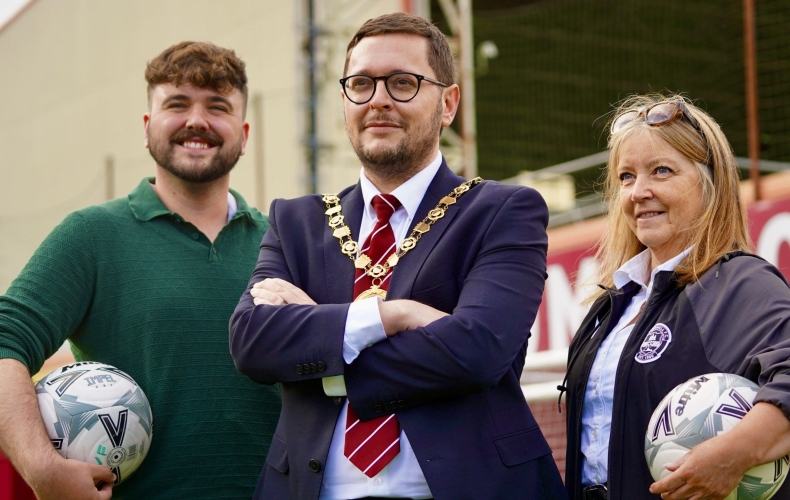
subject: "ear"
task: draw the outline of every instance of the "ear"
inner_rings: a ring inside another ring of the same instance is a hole
[[[246,146],[248,138],[249,133],[249,129],[250,127],[248,122],[244,122],[242,132],[243,135],[240,155],[244,155],[246,151]],[[258,145],[259,148],[262,145]]]
[[[442,127],[448,127],[453,121],[458,109],[460,101],[460,90],[457,84],[453,84],[452,86],[443,89],[442,98],[442,104],[443,108],[442,115]]]
[[[149,147],[148,134],[148,125],[150,121],[150,115],[149,113],[145,113],[143,117],[144,127],[144,147],[147,148]]]

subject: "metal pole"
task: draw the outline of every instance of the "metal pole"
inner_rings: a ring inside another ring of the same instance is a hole
[[[477,176],[476,113],[475,106],[474,57],[473,45],[474,47],[472,19],[472,0],[458,0],[458,33],[460,57],[461,118],[461,125],[463,168],[464,177],[470,179]]]
[[[105,160],[105,200],[109,201],[115,198],[114,192],[115,178],[115,164],[113,155],[108,155]]]
[[[754,186],[754,197],[756,202],[761,199],[760,173],[759,169],[760,157],[758,102],[756,47],[755,20],[755,5],[754,0],[743,0],[744,18],[745,84],[746,90],[747,134],[748,154],[750,161],[750,177]]]
[[[314,0],[308,0],[308,68],[309,80],[308,84],[309,92],[309,131],[308,142],[310,167],[309,176],[309,193],[317,193],[317,168],[318,148],[316,115],[317,99],[316,74],[316,61],[315,46],[316,30],[314,20]]]
[[[253,117],[253,139],[255,151],[254,157],[255,193],[256,207],[263,212],[268,207],[265,207],[265,180],[264,157],[263,104],[263,96],[259,93],[255,93],[252,99]]]

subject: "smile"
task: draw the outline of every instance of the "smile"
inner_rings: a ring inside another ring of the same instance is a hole
[[[182,129],[171,136],[170,140],[172,144],[176,144],[190,150],[209,150],[222,145],[223,141],[217,136],[207,131],[192,131]]]
[[[656,211],[652,212],[645,212],[638,214],[636,218],[640,220],[651,218],[662,214],[665,212],[661,212]]]
[[[204,142],[192,141],[186,141],[179,144],[183,147],[190,149],[196,149],[205,150],[214,147]]]

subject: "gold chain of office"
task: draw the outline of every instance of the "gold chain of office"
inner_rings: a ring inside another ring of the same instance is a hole
[[[447,209],[473,187],[483,181],[479,176],[461,184],[446,196],[442,198],[436,207],[430,211],[424,219],[416,225],[409,236],[403,240],[394,253],[382,263],[373,264],[372,258],[363,253],[357,254],[360,249],[358,243],[351,238],[351,229],[345,224],[339,197],[334,194],[324,194],[322,200],[327,206],[325,213],[329,217],[328,224],[333,231],[333,236],[339,240],[341,251],[351,259],[356,269],[362,269],[373,281],[371,288],[360,294],[355,300],[361,300],[374,296],[386,299],[386,291],[380,288],[381,282],[390,270],[395,267],[403,256],[415,247],[422,235],[428,232],[433,224],[444,216]]]

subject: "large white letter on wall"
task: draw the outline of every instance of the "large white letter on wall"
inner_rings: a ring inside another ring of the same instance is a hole
[[[790,213],[784,212],[772,216],[765,224],[760,232],[757,244],[756,253],[765,259],[774,266],[779,266],[779,254],[782,243],[786,243],[790,245]]]
[[[574,281],[569,277],[563,265],[559,264],[548,265],[548,275],[545,298],[547,302],[549,345],[549,350],[566,348],[586,314],[588,307],[581,302],[590,294],[595,284],[588,283],[595,276],[596,266],[593,257],[585,257],[580,260]]]

